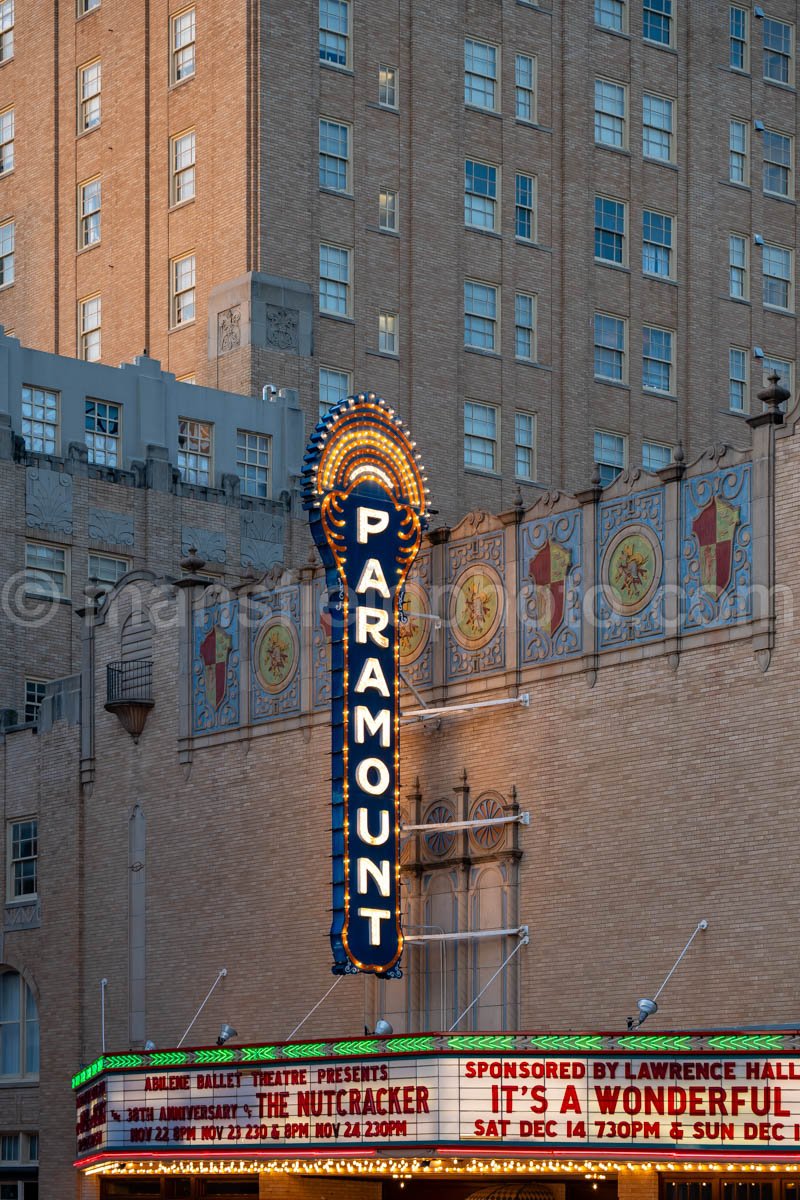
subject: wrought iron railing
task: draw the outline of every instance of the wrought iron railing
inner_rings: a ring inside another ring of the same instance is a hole
[[[152,686],[152,660],[141,659],[124,662],[107,663],[107,704],[123,702],[136,702],[153,703]]]

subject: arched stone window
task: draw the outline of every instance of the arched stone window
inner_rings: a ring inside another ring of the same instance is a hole
[[[39,1077],[39,1023],[37,1003],[32,991],[22,976],[11,968],[0,969],[0,1080]]]

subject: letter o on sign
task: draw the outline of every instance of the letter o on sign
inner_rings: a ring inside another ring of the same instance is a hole
[[[390,774],[387,765],[378,758],[372,757],[361,761],[356,769],[355,776],[357,786],[370,795],[382,795],[387,789],[390,782]]]

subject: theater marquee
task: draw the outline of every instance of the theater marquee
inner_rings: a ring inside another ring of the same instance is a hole
[[[381,1150],[409,1155],[481,1152],[583,1157],[646,1156],[649,1160],[745,1158],[793,1161],[800,1157],[800,1053],[754,1053],[733,1047],[782,1043],[781,1035],[641,1038],[594,1035],[428,1035],[360,1042],[251,1047],[225,1051],[206,1050],[106,1057],[76,1079],[78,1166],[109,1156],[218,1152],[247,1156],[366,1154]],[[653,1054],[606,1050],[612,1043],[686,1044],[684,1052]],[[537,1043],[601,1045],[592,1053],[542,1053],[531,1048]],[[509,1045],[505,1053],[480,1050],[491,1044]],[[714,1054],[708,1047],[716,1041],[732,1049]]]
[[[368,972],[383,976],[398,976],[402,948],[398,896],[399,860],[399,630],[402,590],[425,529],[425,486],[413,447],[399,420],[382,399],[363,393],[337,403],[318,424],[305,455],[304,506],[308,511],[311,531],[326,569],[331,636],[333,891],[332,947],[334,974]]]

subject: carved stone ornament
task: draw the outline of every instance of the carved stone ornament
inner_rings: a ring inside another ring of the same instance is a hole
[[[89,508],[88,532],[91,539],[109,544],[130,547],[134,546],[134,525],[133,516],[129,513],[123,513],[97,508]]]
[[[291,308],[285,308],[266,304],[266,346],[281,350],[297,350],[299,346],[299,310]]]
[[[226,538],[224,532],[213,531],[192,527],[183,526],[181,532],[181,551],[182,555],[188,555],[191,550],[195,550],[205,563],[226,563]]]
[[[72,531],[72,479],[71,475],[35,468],[26,468],[26,523],[29,528],[46,529],[69,535]]]
[[[241,344],[241,305],[235,305],[218,313],[218,354],[225,354],[237,349]]]
[[[283,521],[280,516],[267,513],[253,512],[241,513],[241,561],[243,565],[252,565],[256,571],[265,571],[274,564],[283,561]]]
[[[40,904],[38,900],[30,903],[6,905],[5,909],[4,930],[9,931],[37,928],[41,926],[41,915]]]

